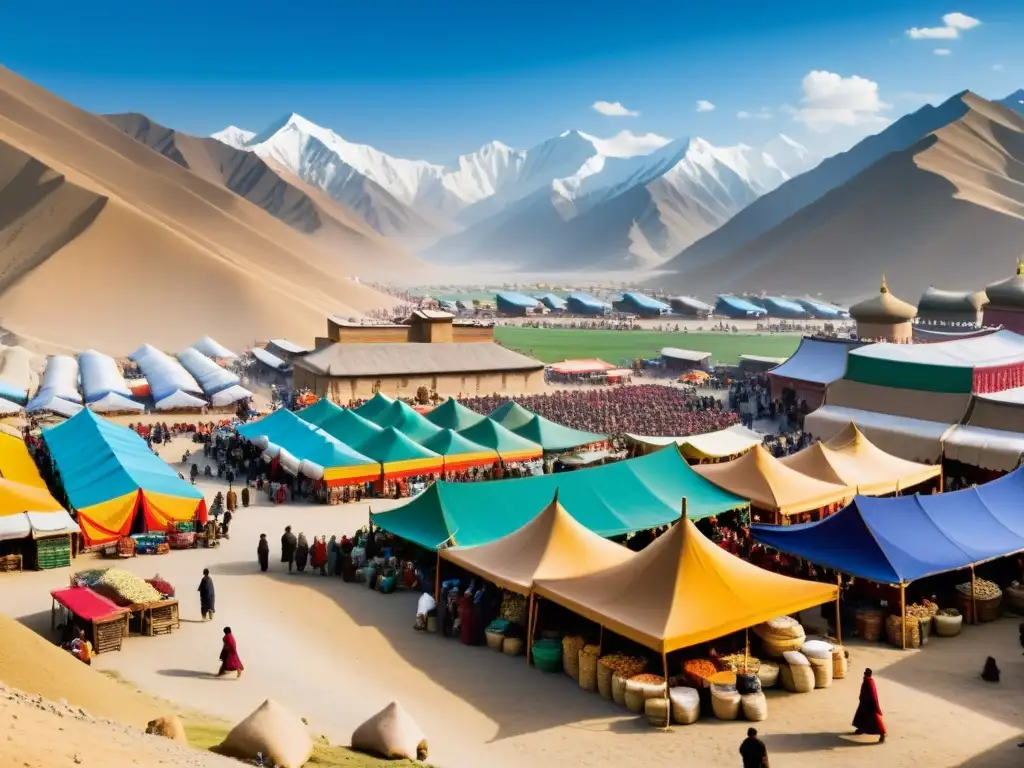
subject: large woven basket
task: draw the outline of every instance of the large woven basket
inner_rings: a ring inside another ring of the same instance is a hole
[[[960,634],[963,624],[963,616],[935,615],[932,620],[935,633],[938,637],[953,637]]]
[[[848,660],[846,656],[845,647],[836,645],[834,647],[832,655],[833,679],[844,679],[848,672]]]
[[[740,714],[742,697],[738,692],[734,690],[730,691],[722,690],[718,688],[712,688],[711,693],[711,697],[712,709],[715,717],[721,720],[736,720]]]
[[[599,656],[599,647],[588,645],[578,652],[578,686],[584,690],[593,691],[597,690],[597,671]]]
[[[1016,586],[1010,585],[1003,590],[1003,608],[1005,612],[1012,613],[1019,617],[1024,617],[1024,586]]]
[[[804,636],[789,638],[782,638],[775,635],[770,638],[762,638],[762,645],[764,655],[774,658],[781,658],[785,651],[800,650],[806,640]]]
[[[612,687],[612,680],[614,673],[611,667],[599,662],[597,666],[596,676],[597,688],[600,695],[607,700],[613,700]]]
[[[579,652],[584,646],[584,641],[582,637],[576,636],[566,636],[562,638],[563,658],[563,671],[574,680],[578,681],[579,677]]]
[[[758,676],[761,682],[762,688],[772,688],[777,684],[780,671],[780,666],[774,662],[762,661],[758,670]]]
[[[989,599],[976,599],[975,604],[978,623],[994,621],[1000,617],[1002,613],[1003,594]],[[955,598],[955,606],[961,613],[966,623],[973,623],[971,611],[971,598],[957,590]]]
[[[669,694],[671,702],[673,720],[678,724],[687,725],[694,723],[699,719],[701,709],[699,692],[695,688],[685,687],[670,688]]]
[[[644,711],[650,724],[655,727],[668,727],[670,724],[671,710],[669,698],[650,698],[645,700],[644,705]]]
[[[763,693],[755,693],[753,694],[746,694],[741,696],[741,707],[744,718],[751,721],[758,722],[765,720],[768,714],[767,699]]]
[[[868,642],[875,642],[881,639],[884,615],[880,610],[862,610],[857,612],[855,616],[857,636],[861,639]]]
[[[614,702],[622,706],[625,706],[625,695],[627,679],[617,674],[613,674],[611,684],[612,698]]]
[[[809,666],[800,666],[780,665],[780,673],[779,677],[784,688],[788,691],[794,693],[806,693],[812,691],[815,685],[815,679],[813,669]]]
[[[903,643],[903,636],[902,621],[900,616],[892,615],[887,618],[885,623],[887,639],[889,643],[895,647],[902,647]],[[910,649],[919,648],[921,644],[920,623],[915,619],[911,618],[907,623],[906,630],[906,648]]]
[[[813,675],[815,688],[827,688],[831,686],[833,678],[833,662],[832,658],[824,659],[811,658],[810,665]]]
[[[521,638],[515,637],[504,637],[502,646],[502,650],[506,655],[517,656],[522,654],[524,647],[524,642]]]
[[[486,631],[485,634],[488,647],[493,650],[499,652],[503,650],[504,635],[496,632]]]

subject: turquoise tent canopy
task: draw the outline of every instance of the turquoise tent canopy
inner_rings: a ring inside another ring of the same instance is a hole
[[[372,421],[382,411],[395,402],[392,398],[377,392],[372,398],[365,403],[354,410],[359,415]]]
[[[421,443],[425,440],[438,434],[441,429],[405,403],[401,401],[396,401],[386,408],[382,410],[370,420],[382,428],[393,427],[414,441]]]
[[[477,424],[485,417],[471,410],[450,396],[446,401],[428,413],[425,418],[440,428],[458,431],[468,428]]]
[[[84,409],[63,423],[43,430],[43,438],[59,473],[71,506],[80,510],[141,490],[153,493],[199,500],[204,497],[198,489],[180,478],[175,470],[151,451],[144,440],[135,432],[98,416],[89,409]]]
[[[386,531],[432,550],[452,538],[459,547],[487,544],[522,527],[549,503],[557,490],[562,506],[587,528],[606,537],[652,528],[672,522],[680,518],[683,497],[687,498],[687,516],[695,520],[748,506],[746,500],[720,489],[696,474],[673,447],[641,457],[593,468],[557,474],[475,483],[450,483],[441,480],[398,509],[372,515],[373,521]]]
[[[545,452],[559,452],[582,446],[607,440],[607,436],[575,429],[555,423],[536,413],[532,419],[523,425],[512,430],[516,434],[540,445]]]
[[[325,399],[321,399],[316,403],[297,412],[296,415],[313,426],[318,427],[332,437],[357,450],[364,444],[381,432],[382,428],[351,410],[343,408]]]
[[[488,417],[507,429],[514,430],[527,424],[536,414],[523,407],[514,401],[510,400],[490,413]]]

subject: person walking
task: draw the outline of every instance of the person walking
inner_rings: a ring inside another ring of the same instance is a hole
[[[319,571],[320,575],[326,575],[325,568],[328,562],[328,551],[324,536],[319,537],[314,537],[314,542],[310,551],[310,562],[311,566],[314,571]]]
[[[242,488],[241,495],[241,501],[243,508],[248,508],[250,501],[250,492],[248,486]]]
[[[230,627],[225,627],[220,656],[221,666],[216,676],[220,677],[231,671],[235,671],[239,679],[244,669],[244,668],[237,651],[237,646],[235,638]]]
[[[202,578],[199,584],[198,590],[200,598],[201,608],[201,615],[204,621],[208,619],[212,619],[215,612],[215,591],[213,581],[209,574],[209,569],[204,569]]]
[[[288,564],[288,572],[292,573],[297,546],[297,541],[296,537],[292,532],[291,526],[286,526],[285,531],[281,539],[281,562]]]
[[[886,731],[871,668],[865,669],[859,696],[859,704],[853,722],[855,729],[855,735],[879,735],[879,743],[884,743],[886,736]]]
[[[226,495],[226,508],[228,512],[234,512],[237,508],[238,498],[236,493],[231,485],[229,485],[229,489]]]
[[[295,552],[295,562],[296,568],[300,574],[305,570],[310,550],[308,542],[304,533],[300,532],[298,536]]]
[[[257,555],[259,564],[262,572],[266,572],[269,567],[269,543],[267,540],[265,533],[261,533],[257,548]]]
[[[741,744],[739,750],[742,760],[743,768],[769,768],[769,763],[767,750],[765,745],[758,737],[758,733],[756,728],[751,727],[747,729],[747,737]]]

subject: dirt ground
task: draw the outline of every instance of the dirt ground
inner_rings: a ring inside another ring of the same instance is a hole
[[[214,550],[199,549],[122,561],[123,566],[148,578],[158,573],[176,585],[184,619],[180,631],[168,636],[127,638],[122,652],[97,656],[96,667],[113,671],[142,690],[188,708],[236,722],[269,697],[278,700],[336,743],[345,744],[357,724],[392,700],[398,700],[420,724],[430,740],[431,762],[449,768],[574,765],[605,766],[733,766],[748,723],[709,720],[663,733],[594,694],[582,691],[565,675],[544,675],[517,659],[412,630],[417,595],[405,592],[389,596],[311,573],[288,575],[278,561],[278,543],[285,524],[310,536],[350,533],[367,522],[369,503],[336,506],[270,505],[254,492],[255,505],[235,516],[230,539]],[[1017,637],[1017,620],[1009,619],[966,629],[958,639],[933,638],[921,651],[904,651],[850,642],[851,677],[805,695],[769,692],[769,718],[758,726],[775,764],[796,768],[860,768],[870,761],[889,767],[927,765],[932,768],[1020,766],[1023,752],[1016,747],[1024,714],[1024,665]],[[0,611],[44,633],[49,629],[49,590],[68,583],[65,571],[0,575]],[[850,734],[861,671],[873,667],[890,735],[884,746]],[[215,678],[222,627],[231,625],[247,670],[240,680]],[[210,568],[218,592],[215,621],[200,621],[197,588],[203,567]],[[261,531],[272,541],[271,572],[259,574],[254,550]],[[980,680],[981,665],[990,654],[1002,668],[1002,682],[994,686]],[[202,485],[209,498],[227,486],[215,480]],[[166,455],[180,457],[186,445],[171,444]],[[73,567],[88,567],[89,556],[78,558]],[[373,501],[373,509],[385,509],[394,502]]]

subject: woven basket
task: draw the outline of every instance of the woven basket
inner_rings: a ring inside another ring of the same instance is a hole
[[[887,640],[893,646],[899,648],[903,646],[903,636],[902,621],[900,616],[892,615],[887,618],[885,623]],[[906,649],[912,649],[919,648],[921,644],[920,624],[916,619],[912,619],[907,622],[906,631]]]
[[[597,671],[599,656],[599,648],[595,645],[588,645],[578,652],[578,686],[584,690],[593,691],[597,690]]]
[[[833,661],[831,658],[827,659],[818,659],[810,659],[815,688],[827,688],[831,686],[833,679]]]
[[[712,709],[715,717],[721,720],[736,720],[740,714],[742,696],[736,691],[727,691],[713,688],[711,692],[711,697]]]
[[[767,705],[767,699],[763,693],[748,694],[741,695],[741,706],[743,715],[745,719],[756,722],[764,721],[767,717],[768,712]]]
[[[787,665],[781,665],[779,677],[784,688],[788,691],[794,693],[806,693],[813,690],[815,683],[814,672],[810,666],[800,666],[794,667]]]
[[[976,599],[975,603],[978,623],[994,621],[1000,617],[1002,613],[1003,594],[993,598],[985,599]],[[973,623],[971,619],[971,598],[957,590],[955,598],[955,606],[960,612],[967,623]]]
[[[673,720],[678,724],[688,725],[698,721],[700,714],[700,696],[697,689],[686,687],[674,687],[669,690]]]
[[[877,642],[881,638],[883,627],[884,614],[878,610],[862,610],[857,612],[855,617],[857,637],[868,642]]]
[[[668,727],[670,724],[670,719],[671,713],[670,700],[666,698],[650,698],[645,700],[644,705],[644,711],[650,724],[655,727]]]
[[[627,681],[627,679],[617,674],[613,674],[611,684],[612,698],[614,702],[622,706],[625,706],[625,696]]]
[[[573,679],[578,681],[579,675],[579,651],[583,648],[585,643],[582,637],[576,636],[566,636],[562,638],[563,658],[563,669],[565,673]]]
[[[524,647],[524,642],[521,638],[515,637],[504,637],[502,645],[502,650],[506,655],[517,656],[522,654]]]
[[[938,637],[953,637],[960,634],[963,624],[963,616],[935,615],[932,620],[935,633]]]
[[[757,674],[761,682],[762,688],[772,688],[777,684],[779,676],[780,669],[779,665],[773,662],[762,661]]]
[[[848,661],[846,657],[845,648],[842,646],[835,646],[833,650],[832,659],[833,679],[844,679],[848,671]]]
[[[776,636],[762,639],[762,645],[764,654],[773,658],[781,658],[784,652],[794,650],[799,651],[805,641],[805,637],[802,635],[798,637],[788,638],[783,638]]]
[[[612,686],[613,670],[608,666],[599,662],[597,666],[596,679],[598,692],[604,698],[608,700],[612,700]]]
[[[486,631],[485,634],[488,647],[497,652],[501,652],[503,649],[504,635],[502,634],[489,631]]]

